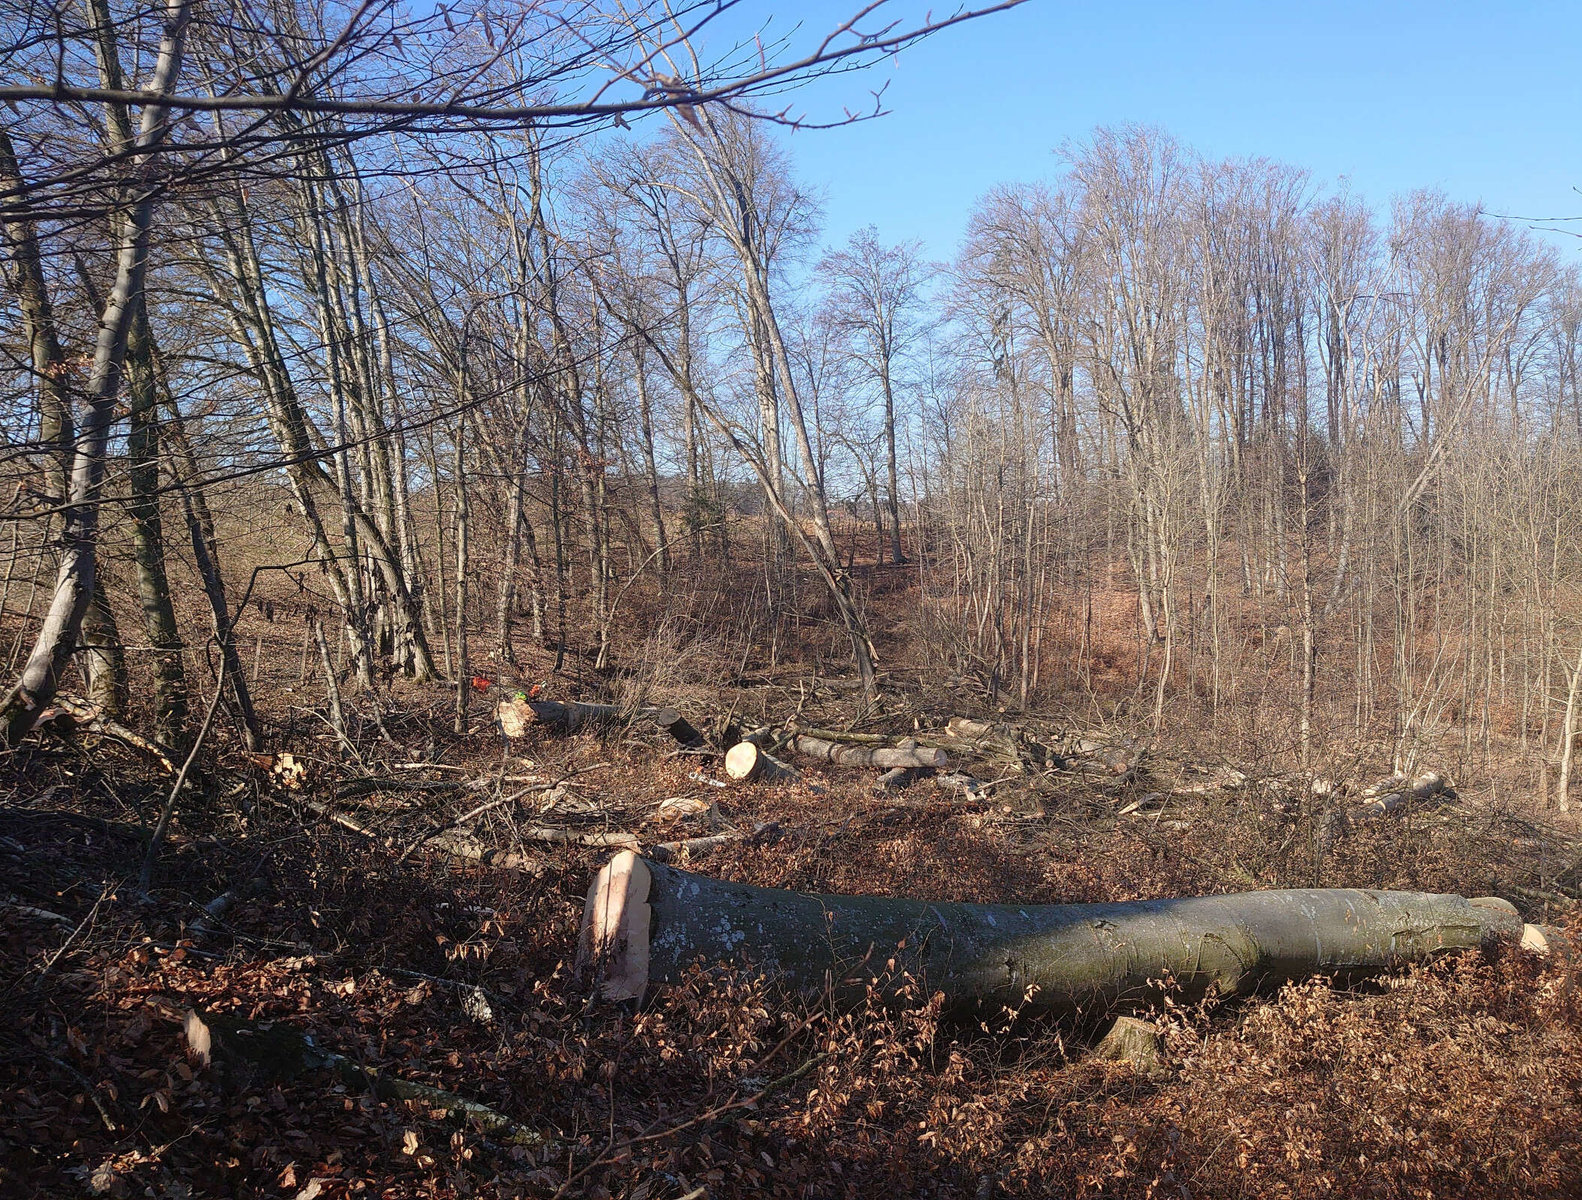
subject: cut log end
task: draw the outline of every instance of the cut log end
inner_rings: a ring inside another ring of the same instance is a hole
[[[206,1067],[210,1065],[212,1060],[212,1043],[211,1030],[195,1010],[187,1009],[184,1020],[184,1033],[190,1056],[201,1066]]]
[[[1552,927],[1524,923],[1520,944],[1521,948],[1535,954],[1546,957],[1557,955],[1564,955],[1565,945],[1558,930]]]
[[[765,756],[758,746],[749,741],[742,741],[731,747],[725,757],[725,772],[732,781],[747,782],[756,778],[763,768]]]
[[[735,782],[765,782],[794,783],[801,779],[801,773],[795,768],[779,760],[752,742],[744,740],[733,746],[727,753],[725,759],[725,770],[728,777]]]
[[[639,1000],[646,990],[649,976],[649,951],[651,916],[649,901],[651,874],[643,860],[629,850],[617,854],[599,871],[588,892],[580,934],[576,964],[578,972],[591,980],[599,996],[608,1001]]]

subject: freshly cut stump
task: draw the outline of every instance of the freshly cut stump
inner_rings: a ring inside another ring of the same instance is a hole
[[[831,982],[837,993],[860,997],[876,978],[882,985],[908,974],[955,1009],[1007,1006],[1026,1012],[1089,1012],[1150,1002],[1159,995],[1158,981],[1170,977],[1187,997],[1246,994],[1321,973],[1350,981],[1444,953],[1522,942],[1527,928],[1505,902],[1476,903],[1455,895],[1344,889],[1298,889],[1124,903],[1039,906],[966,904],[864,896],[823,896],[730,883],[650,862],[627,851],[612,858],[590,888],[579,945],[579,963],[607,999],[639,999],[651,983],[676,983],[695,962],[764,972],[799,991],[818,992]]]

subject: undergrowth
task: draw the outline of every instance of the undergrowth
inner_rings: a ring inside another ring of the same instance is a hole
[[[1165,1069],[1146,1077],[1086,1053],[1103,1015],[1059,1023],[1002,1013],[948,1020],[916,985],[879,989],[847,1009],[706,966],[634,1009],[593,1005],[570,971],[582,898],[598,852],[561,848],[544,853],[538,872],[498,872],[421,854],[406,859],[319,816],[296,794],[263,781],[183,810],[151,895],[134,894],[143,821],[159,801],[160,779],[107,744],[34,746],[1,762],[12,795],[0,812],[0,1091],[0,1195],[13,1196],[460,1197],[1221,1197],[1582,1196],[1582,1005],[1569,958],[1463,956],[1350,991],[1312,980],[1261,1000],[1159,1009]],[[1497,893],[1518,879],[1499,814],[1457,823],[1404,819],[1352,831],[1318,857],[1309,812],[1248,789],[1173,801],[1164,821],[1095,819],[1091,797],[1053,792],[1002,805],[888,804],[834,769],[808,777],[821,788],[750,787],[709,796],[730,821],[778,821],[779,839],[719,848],[691,866],[715,875],[786,887],[980,901],[1072,902],[1318,884]],[[538,1139],[490,1134],[424,1102],[388,1100],[327,1070],[205,1068],[188,1056],[181,1025],[188,1010],[299,1033],[366,1068],[487,1104]],[[694,763],[617,739],[582,737],[529,749],[564,770],[608,764],[580,780],[635,812],[687,787]],[[444,751],[483,770],[500,748],[485,735]],[[228,889],[237,897],[220,920],[205,919],[201,906]]]

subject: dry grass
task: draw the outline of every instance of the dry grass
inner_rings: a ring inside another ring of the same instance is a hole
[[[638,1014],[588,1010],[566,971],[592,853],[554,852],[538,878],[459,869],[440,858],[395,866],[388,852],[312,819],[287,793],[260,791],[245,815],[226,805],[188,814],[152,904],[112,890],[132,871],[140,847],[117,828],[158,785],[105,747],[33,752],[1,829],[20,901],[89,923],[57,958],[66,929],[6,912],[5,1031],[0,1067],[15,1102],[0,1113],[0,1181],[9,1195],[80,1195],[98,1170],[111,1195],[293,1195],[315,1177],[326,1195],[676,1197],[702,1185],[710,1196],[1446,1196],[1575,1194],[1582,1158],[1574,1132],[1582,1083],[1582,1006],[1569,969],[1516,954],[1417,971],[1357,995],[1315,982],[1236,1007],[1165,1011],[1168,1074],[1150,1081],[1084,1057],[1091,1024],[944,1024],[923,995],[844,1011],[711,972],[663,993]],[[776,818],[786,831],[776,845],[722,849],[693,865],[710,873],[787,886],[982,900],[1096,900],[1310,882],[1311,859],[1277,850],[1303,818],[1250,798],[1193,801],[1179,813],[1192,826],[1169,833],[1050,806],[1036,818],[982,806],[895,809],[831,770],[822,790],[750,788],[722,796],[728,819]],[[560,1143],[553,1155],[510,1147],[413,1106],[376,1101],[327,1074],[236,1084],[186,1065],[175,1016],[188,1006],[287,1023],[365,1064],[481,1099]],[[1346,838],[1324,881],[1490,892],[1487,829],[1402,822]],[[610,760],[597,789],[631,814],[688,787],[687,764],[641,747],[581,737],[538,747],[561,766]],[[186,930],[202,901],[238,882],[249,890],[218,931],[189,942]],[[494,1021],[470,1021],[461,1000],[474,985],[488,992]],[[67,796],[60,784],[82,816],[42,815]],[[749,1108],[732,1104],[794,1074]],[[448,753],[491,754],[486,738]]]
[[[924,994],[876,995],[856,1012],[780,992],[761,980],[704,971],[632,1012],[592,1007],[567,972],[594,851],[545,849],[539,874],[491,872],[420,853],[406,859],[323,820],[220,742],[203,803],[184,808],[152,897],[127,890],[141,854],[139,827],[162,797],[163,781],[112,745],[78,741],[35,746],[0,759],[0,940],[0,1194],[23,1196],[297,1196],[319,1179],[317,1196],[610,1196],[670,1200],[704,1189],[708,1197],[1221,1197],[1582,1196],[1582,1007],[1570,960],[1461,958],[1350,993],[1313,981],[1258,1001],[1162,1011],[1166,1072],[1145,1080],[1085,1054],[1100,1017],[1057,1025],[984,1014],[982,1023],[944,1022]],[[1569,919],[1534,898],[1574,864],[1552,859],[1514,752],[1459,782],[1465,802],[1453,815],[1425,808],[1351,829],[1319,854],[1315,806],[1300,788],[1259,786],[1287,762],[1292,727],[1285,659],[1270,650],[1214,719],[1191,688],[1170,705],[1148,776],[1115,792],[1060,779],[1009,783],[988,803],[965,803],[916,787],[903,807],[876,797],[855,773],[815,766],[802,787],[701,788],[688,776],[699,764],[637,728],[511,747],[540,773],[574,778],[613,826],[657,837],[656,804],[678,794],[713,800],[727,823],[778,822],[779,839],[721,847],[690,863],[709,874],[792,888],[980,901],[1080,902],[1290,886],[1392,887],[1515,896],[1531,919]],[[611,672],[597,673],[583,656],[558,677],[548,650],[525,646],[520,676],[547,679],[552,695],[678,705],[691,715],[802,716],[823,725],[857,718],[851,694],[812,683],[809,669],[838,648],[839,631],[810,615],[771,652],[752,578],[680,570],[662,592],[637,586],[622,600]],[[365,720],[356,763],[324,731],[316,666],[299,681],[299,608],[315,600],[281,576],[260,587],[276,619],[250,609],[241,636],[277,744],[311,761],[313,795],[331,797],[336,779],[426,757],[485,774],[503,752],[479,700],[472,734],[450,735],[451,693],[397,684],[382,700],[390,744]],[[176,1019],[189,1006],[292,1027],[369,1067],[482,1100],[554,1141],[553,1151],[510,1145],[417,1105],[377,1100],[328,1073],[240,1079],[190,1066]],[[865,726],[899,733],[982,707],[969,682],[930,675],[907,571],[883,568],[857,579],[879,627],[892,693]],[[1089,666],[1062,676],[1031,725],[1146,732],[1125,704],[1136,682],[1126,594],[1099,594]],[[1118,802],[1182,780],[1183,762],[1244,768],[1247,786],[1172,800],[1159,818],[1118,818]],[[402,846],[432,818],[396,791],[364,797],[359,815]],[[1358,780],[1383,769],[1380,744],[1331,740],[1323,769]],[[537,814],[532,799],[489,813],[479,833],[504,839]],[[200,906],[227,889],[239,897],[220,923],[195,934]],[[469,1018],[464,1001],[481,987],[493,1019]]]

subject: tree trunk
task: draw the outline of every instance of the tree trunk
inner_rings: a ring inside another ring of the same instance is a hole
[[[788,745],[797,754],[845,766],[863,766],[883,769],[902,768],[945,768],[948,764],[948,756],[943,749],[920,747],[885,747],[846,745],[807,735],[798,735],[791,738]]]
[[[158,498],[161,428],[157,405],[156,355],[145,303],[139,298],[132,320],[127,349],[127,374],[130,426],[127,439],[129,500],[139,603],[145,632],[151,646],[154,683],[154,726],[156,738],[171,745],[179,745],[189,710],[181,638],[177,626],[166,568],[162,520]]]
[[[632,713],[615,704],[583,703],[511,698],[500,702],[496,709],[496,717],[506,737],[522,737],[534,726],[543,727],[568,735],[590,725],[609,725],[629,715],[632,720],[650,723],[688,748],[703,745],[703,736],[674,708],[644,708]]]
[[[260,750],[261,736],[249,688],[235,649],[232,618],[219,562],[218,541],[202,484],[200,468],[174,400],[166,391],[167,421],[166,442],[194,558],[210,609],[215,639],[225,664],[225,670],[237,708],[244,741],[249,751]]]
[[[455,631],[456,661],[455,665],[456,685],[454,720],[454,732],[459,735],[465,734],[467,726],[467,710],[470,682],[467,617],[469,579],[469,538],[470,506],[465,469],[464,445],[466,426],[466,409],[462,407],[455,433],[455,485],[454,535],[456,558],[456,620]],[[461,384],[459,405],[466,404],[465,384]]]
[[[155,206],[162,189],[158,185],[144,188],[131,203],[120,229],[115,278],[100,321],[87,391],[87,412],[75,444],[62,535],[62,550],[55,593],[20,678],[0,708],[4,740],[13,744],[28,732],[58,688],[60,676],[76,646],[82,621],[94,593],[100,492],[125,359],[127,337],[134,306],[141,300]],[[187,0],[169,0],[158,58],[147,88],[152,95],[173,89],[179,72],[189,11]],[[161,103],[144,106],[133,161],[140,164],[166,138],[168,109]]]
[[[886,359],[882,378],[885,412],[884,426],[887,458],[887,506],[889,519],[891,563],[902,564],[906,561],[902,548],[899,509],[899,495],[895,404],[889,366]]]
[[[800,779],[800,772],[777,759],[751,741],[743,741],[738,743],[727,752],[724,765],[727,776],[735,782],[795,782]]]
[[[45,488],[53,503],[62,503],[67,496],[73,439],[73,420],[67,391],[65,358],[58,337],[35,229],[30,221],[0,221],[0,230],[10,251],[14,274],[12,280],[23,322],[23,332],[29,344],[33,385],[37,388],[40,415],[39,438],[45,453],[44,472]],[[19,207],[26,205],[26,193],[9,135],[0,127],[0,185]]]
[[[1569,683],[1566,707],[1562,724],[1561,743],[1561,753],[1557,794],[1557,808],[1563,814],[1570,811],[1569,792],[1573,761],[1579,694],[1582,689],[1582,651],[1580,651],[1575,669],[1569,671]]]
[[[346,727],[338,674],[329,649],[322,622],[316,612],[310,616],[311,629],[318,648],[321,664],[326,680],[328,709],[330,722],[337,736],[346,741]]]
[[[641,445],[651,518],[654,523],[658,558],[661,575],[668,575],[670,568],[670,551],[668,533],[664,519],[655,449],[652,406],[648,388],[647,361],[641,342],[637,342],[633,354],[636,384],[639,402]]]
[[[600,872],[589,891],[579,938],[579,963],[594,974],[607,1000],[639,998],[651,982],[679,982],[698,959],[772,973],[797,990],[816,993],[834,978],[837,993],[860,997],[876,977],[899,981],[906,972],[955,1010],[1006,1007],[1026,1013],[1096,1011],[1157,1000],[1159,979],[1171,978],[1187,998],[1248,994],[1318,973],[1353,980],[1443,953],[1521,941],[1525,928],[1512,905],[1497,899],[1472,900],[1452,895],[1342,889],[1281,890],[1124,903],[1036,906],[941,903],[883,897],[820,896],[720,881],[621,853]]]
[[[110,718],[123,718],[126,714],[128,692],[125,657],[118,630],[101,579],[96,579],[90,604],[83,616],[79,638],[87,699]]]

